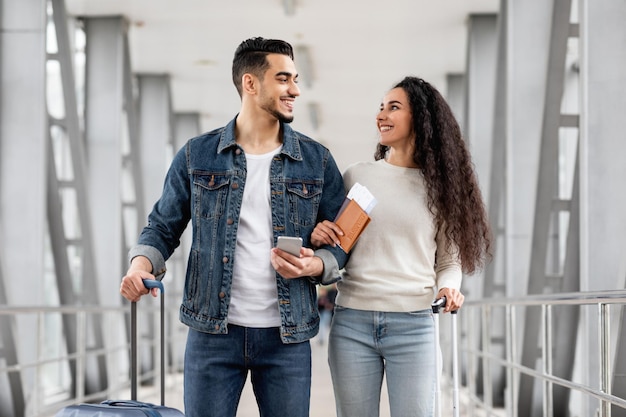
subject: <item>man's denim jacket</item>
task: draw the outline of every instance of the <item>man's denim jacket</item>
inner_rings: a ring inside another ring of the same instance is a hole
[[[236,144],[234,135],[235,123],[234,118],[228,125],[192,139],[175,155],[166,177],[162,194],[153,209],[135,247],[129,253],[129,259],[139,255],[146,256],[152,263],[154,275],[160,280],[165,271],[165,262],[179,245],[181,236],[190,219],[193,230],[193,235],[180,314],[180,321],[197,330],[210,333],[226,333],[228,309],[234,262],[246,262],[246,259],[235,259],[235,248],[242,198],[246,181],[246,160],[243,150]],[[304,246],[310,246],[309,239],[316,224],[325,219],[333,220],[345,197],[345,191],[341,175],[332,156],[327,148],[294,130],[288,124],[282,124],[283,148],[272,160],[270,174],[272,222],[274,243],[280,235],[302,237]],[[294,279],[284,279],[276,273],[279,309],[282,322],[280,332],[284,343],[301,342],[315,336],[319,327],[315,282],[329,283],[339,279],[339,270],[345,265],[346,255],[340,248],[327,246],[315,252],[324,262],[324,272],[321,278],[305,277]]]

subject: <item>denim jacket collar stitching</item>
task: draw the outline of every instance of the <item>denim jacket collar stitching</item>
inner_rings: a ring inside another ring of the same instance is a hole
[[[282,153],[297,161],[302,161],[302,155],[300,146],[300,142],[298,134],[288,125],[282,122],[283,136],[283,145],[281,153]]]
[[[235,139],[235,124],[236,116],[224,127],[220,135],[219,144],[217,150],[218,153],[220,153],[226,149],[237,146]]]
[[[298,134],[287,124],[281,122],[281,126],[283,131],[283,145],[281,153],[286,155],[295,160],[300,161],[302,160],[302,155],[299,138]],[[223,129],[220,135],[219,143],[217,151],[220,153],[226,149],[237,146],[235,138],[235,127],[236,115]]]

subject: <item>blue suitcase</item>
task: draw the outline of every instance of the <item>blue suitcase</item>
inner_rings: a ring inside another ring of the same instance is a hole
[[[161,406],[143,402],[127,400],[108,400],[98,404],[88,404],[88,403],[73,405],[64,408],[57,413],[55,417],[180,417],[185,415],[178,410],[170,407]]]
[[[143,280],[147,288],[159,288],[161,293],[160,300],[160,330],[161,356],[160,360],[161,372],[160,386],[161,390],[161,405],[137,401],[137,319],[136,302],[131,302],[131,400],[107,400],[97,404],[84,403],[69,406],[60,410],[54,417],[185,417],[182,412],[174,408],[164,406],[164,395],[165,391],[164,374],[165,367],[164,354],[164,306],[163,285],[160,281],[152,280]]]

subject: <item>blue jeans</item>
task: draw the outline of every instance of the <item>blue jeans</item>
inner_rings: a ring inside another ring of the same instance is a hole
[[[395,313],[357,310],[337,306],[333,317],[329,339],[329,361],[335,396],[338,417],[379,417],[381,386],[385,374],[392,417],[433,417],[435,408],[436,362],[436,348],[434,336],[434,321],[431,309],[407,313]]]
[[[253,389],[257,401],[261,417],[271,417],[283,415],[297,417],[309,417],[309,411],[311,380],[311,351],[309,341],[285,345],[281,341],[278,328],[250,328],[228,325],[228,334],[209,334],[190,329],[187,340],[184,371],[184,393],[185,415],[189,417],[235,417],[238,405],[249,370]]]

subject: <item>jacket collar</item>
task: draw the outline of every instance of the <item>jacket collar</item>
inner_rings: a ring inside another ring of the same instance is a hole
[[[283,144],[281,153],[286,155],[292,159],[300,161],[302,160],[302,156],[299,137],[299,133],[292,129],[290,125],[281,122],[281,129],[283,133]],[[237,146],[235,139],[235,124],[237,116],[234,117],[223,129],[220,136],[217,152],[220,153],[225,150]]]

